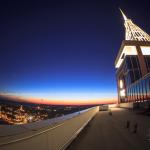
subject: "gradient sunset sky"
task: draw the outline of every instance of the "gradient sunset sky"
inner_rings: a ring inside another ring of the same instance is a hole
[[[127,16],[148,33],[150,33],[149,10],[149,2],[145,0],[141,2],[136,1],[136,3],[130,0],[111,0],[99,1],[95,0],[77,1],[66,0],[56,1],[32,1],[34,0],[26,1],[6,1],[0,1],[0,18],[1,22],[0,27],[0,36],[1,40],[0,49],[0,95],[5,96],[14,97],[19,100],[18,96],[27,101],[43,103],[70,104],[93,104],[116,100],[117,96],[114,62],[124,36],[125,32],[124,33],[123,19],[119,11],[118,7],[122,8]]]

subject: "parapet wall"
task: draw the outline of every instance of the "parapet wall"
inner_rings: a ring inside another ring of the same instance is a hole
[[[36,122],[38,123],[33,123],[21,126],[17,125],[18,126],[1,126],[0,129],[0,150],[34,150],[32,149],[39,150],[56,150],[65,149],[68,145],[78,134],[95,115],[99,110],[98,106],[80,112],[69,115],[64,116],[66,117],[61,117],[54,119],[50,119],[46,121]]]

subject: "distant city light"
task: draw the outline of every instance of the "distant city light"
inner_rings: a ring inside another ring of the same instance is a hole
[[[30,116],[28,118],[29,122],[31,122],[33,118],[34,117]]]

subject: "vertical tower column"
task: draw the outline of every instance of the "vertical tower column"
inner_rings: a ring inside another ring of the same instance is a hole
[[[118,95],[118,104],[120,104],[121,100],[120,99],[120,95],[119,82],[119,77],[117,75],[117,89],[118,93],[117,91]]]
[[[143,76],[147,74],[148,72],[146,65],[146,63],[143,55],[141,49],[139,45],[136,46],[138,56],[139,64],[140,62],[140,67],[142,75]]]

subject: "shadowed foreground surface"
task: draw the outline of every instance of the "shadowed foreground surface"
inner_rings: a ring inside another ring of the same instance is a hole
[[[102,112],[102,111],[97,114],[94,118],[79,135],[72,143],[67,149],[68,150],[99,150],[97,149],[106,150],[145,150],[150,149],[150,142],[148,137],[149,131],[150,133],[149,127],[150,129],[150,116],[139,115],[134,112],[128,110],[117,108],[113,108],[112,111],[112,116],[108,116],[108,111]],[[137,134],[133,133],[133,127],[135,123],[138,123],[138,130]],[[126,124],[127,120],[129,120],[131,125],[130,124],[130,129],[126,129]]]

